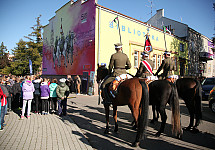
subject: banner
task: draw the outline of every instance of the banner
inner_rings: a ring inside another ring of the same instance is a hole
[[[33,74],[32,67],[32,62],[29,58],[29,62],[30,74],[31,76]]]
[[[144,47],[145,52],[151,52],[152,50],[151,42],[150,42],[148,34],[146,34],[145,46]]]

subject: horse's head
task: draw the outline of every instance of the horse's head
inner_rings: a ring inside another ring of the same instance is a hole
[[[105,65],[99,65],[98,63],[97,76],[97,82],[99,82],[105,78],[108,74],[108,70]]]

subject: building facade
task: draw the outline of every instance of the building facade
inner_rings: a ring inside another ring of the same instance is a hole
[[[188,65],[188,75],[193,76],[201,76],[210,77],[215,75],[214,64],[214,59],[213,61],[214,54],[212,50],[210,50],[214,47],[212,43],[212,40],[206,37],[200,33],[191,28],[187,25],[177,21],[164,17],[164,9],[157,10],[157,13],[147,21],[147,23],[161,29],[165,26],[167,28],[171,31],[171,34],[175,35],[188,41],[188,57],[187,61],[189,62]]]
[[[152,59],[154,63],[154,74],[161,64],[163,57],[164,50],[171,52],[171,57],[174,61],[176,67],[175,74],[184,75],[188,73],[187,63],[188,51],[188,42],[185,40],[168,33],[164,33],[164,31],[158,28],[120,13],[97,4],[95,0],[78,0],[75,2],[69,2],[59,9],[54,17],[49,20],[49,24],[45,26],[43,36],[44,41],[43,52],[44,57],[43,60],[43,75],[79,75],[87,77],[92,81],[90,85],[95,85],[90,88],[96,88],[93,78],[95,78],[97,68],[97,64],[105,64],[108,68],[110,57],[115,52],[114,43],[123,43],[123,53],[127,53],[133,67],[127,71],[134,75],[135,75],[141,61],[141,52],[143,52],[146,38],[146,34],[148,34],[152,45],[152,51],[150,54],[150,59]]]

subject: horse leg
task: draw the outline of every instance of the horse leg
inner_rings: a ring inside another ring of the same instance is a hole
[[[106,119],[106,128],[104,132],[106,134],[110,133],[109,132],[109,105],[105,105],[105,109]]]
[[[187,104],[187,106],[190,116],[190,122],[188,127],[183,128],[183,130],[190,131],[193,126],[194,122],[194,112],[191,107],[190,108]]]
[[[157,137],[159,137],[162,132],[163,134],[165,126],[167,118],[167,116],[165,110],[165,106],[162,107],[160,107],[160,111],[161,119],[162,120],[160,129],[156,134]]]
[[[115,127],[114,132],[117,132],[118,130],[117,116],[117,106],[113,106],[113,116],[115,123]]]
[[[196,121],[194,126],[193,127],[192,133],[193,132],[194,133],[198,133],[199,131],[199,129],[197,128],[200,123],[200,119],[197,115],[196,117]]]
[[[138,119],[139,113],[138,109],[135,108],[131,106],[129,106],[130,109],[132,113],[132,115],[134,119],[131,125],[133,126],[132,129],[136,130],[137,129]],[[137,108],[139,108],[138,106]]]
[[[150,123],[154,124],[157,120],[158,122],[159,114],[158,110],[155,110],[155,107],[157,106],[153,105],[152,106],[153,118]],[[156,113],[157,111],[157,115],[156,117]]]

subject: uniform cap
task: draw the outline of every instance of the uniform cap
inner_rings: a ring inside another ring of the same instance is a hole
[[[167,51],[165,51],[164,54],[165,56],[165,54],[170,55],[171,53]]]
[[[113,45],[115,45],[115,48],[122,48],[122,44],[121,43],[117,43]]]
[[[59,81],[63,83],[67,81],[66,80],[65,78],[61,78]]]
[[[141,55],[143,55],[147,57],[150,55],[146,52],[142,52]]]

